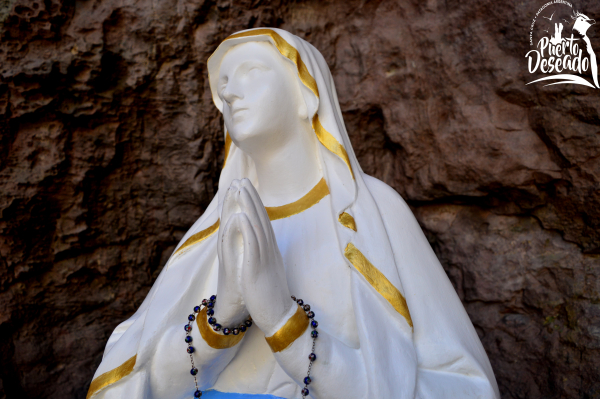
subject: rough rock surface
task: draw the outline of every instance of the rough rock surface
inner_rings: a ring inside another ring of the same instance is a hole
[[[503,398],[600,398],[600,91],[570,86],[527,86],[528,27],[542,1],[324,1],[290,2],[183,0],[80,0],[0,0],[0,398],[84,398],[111,330],[136,310],[181,236],[203,211],[214,194],[223,157],[220,116],[211,101],[206,80],[206,59],[222,39],[240,29],[262,26],[281,27],[309,40],[323,53],[332,70],[350,136],[364,170],[393,186],[409,202],[466,306],[492,362]],[[584,0],[574,6],[600,19],[600,2]],[[595,26],[587,33],[600,49],[600,30]]]

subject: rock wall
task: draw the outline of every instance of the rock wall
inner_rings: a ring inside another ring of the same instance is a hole
[[[179,239],[205,208],[215,192],[223,155],[220,115],[211,102],[206,77],[206,59],[223,39],[237,30],[262,26],[282,27],[308,40],[322,52],[331,68],[352,142],[364,170],[393,186],[411,206],[470,314],[492,362],[503,398],[600,398],[600,97],[597,90],[572,86],[527,86],[528,27],[543,1],[355,1],[103,0],[1,0],[0,11],[0,398],[84,398],[110,332],[137,309]],[[573,6],[600,19],[600,2],[581,0]],[[600,49],[600,29],[592,26],[589,36]]]

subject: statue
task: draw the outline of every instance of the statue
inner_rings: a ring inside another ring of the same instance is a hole
[[[343,121],[330,71],[322,55],[310,44],[284,30],[263,28],[239,32],[226,39],[208,60],[209,81],[214,102],[223,115],[225,127],[225,160],[217,194],[203,215],[182,239],[136,314],[115,328],[86,397],[99,399],[268,398],[500,398],[490,363],[464,308],[408,206],[394,190],[382,182],[363,173],[355,157]],[[293,295],[311,304],[312,308],[292,299]],[[312,364],[307,381],[307,365]]]

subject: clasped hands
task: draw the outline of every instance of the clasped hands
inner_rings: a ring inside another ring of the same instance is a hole
[[[221,224],[218,235],[218,246],[219,268],[215,316],[223,326],[234,326],[239,324],[250,315],[258,327],[268,336],[275,332],[273,330],[291,310],[295,305],[291,299],[284,266],[271,223],[265,208],[256,190],[248,179],[233,181],[225,196],[221,216]]]

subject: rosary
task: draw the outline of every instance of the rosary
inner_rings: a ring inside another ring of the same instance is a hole
[[[222,332],[223,336],[228,334],[239,335],[253,325],[251,316],[237,327],[228,328],[224,328],[219,324],[214,316],[214,307],[216,300],[216,295],[212,295],[209,299],[203,299],[200,306],[194,306],[193,313],[188,316],[188,323],[184,327],[186,334],[185,341],[188,345],[187,352],[190,357],[192,368],[190,372],[194,379],[196,389],[194,393],[194,398],[201,398],[202,392],[198,386],[197,378],[198,370],[194,364],[193,353],[196,351],[192,344],[193,339],[191,335],[192,327],[192,323],[196,318],[196,314],[200,313],[203,307],[207,308],[208,325],[209,323],[215,332]],[[310,319],[310,326],[312,327],[311,336],[313,340],[311,352],[308,357],[309,361],[307,375],[303,381],[305,384],[301,392],[303,398],[309,395],[308,385],[312,382],[310,375],[313,362],[316,360],[315,347],[316,339],[318,336],[317,328],[319,323],[314,319],[315,314],[310,309],[310,305],[304,303],[302,299],[297,299],[294,295],[290,297],[304,310],[308,319]]]

